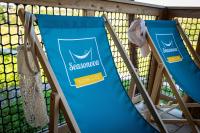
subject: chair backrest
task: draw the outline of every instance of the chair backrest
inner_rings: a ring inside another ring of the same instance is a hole
[[[104,19],[101,17],[75,17],[40,15],[36,15],[38,22],[41,34],[45,47],[48,59],[51,66],[61,87],[63,92],[81,132],[146,132],[159,132],[149,124],[140,114],[132,103],[123,86],[113,60],[104,25]]]
[[[200,72],[199,68],[198,67],[194,62],[185,46],[183,41],[178,31],[176,21],[166,20],[158,20],[154,21],[149,20],[145,21],[148,31],[152,39],[156,49],[162,60],[164,64],[171,74],[176,83],[180,86],[182,90],[183,90],[196,101],[200,102],[199,92]]]

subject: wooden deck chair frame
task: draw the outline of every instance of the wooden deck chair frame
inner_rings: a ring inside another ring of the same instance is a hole
[[[57,122],[59,114],[59,108],[61,109],[63,113],[66,120],[67,125],[69,128],[71,132],[80,132],[80,130],[74,118],[67,102],[58,83],[54,73],[50,65],[39,41],[36,34],[34,33],[29,35],[28,39],[32,41],[34,37],[35,39],[35,46],[36,56],[37,56],[44,71],[47,77],[49,83],[52,89],[51,99],[50,108],[50,132],[53,133],[57,133],[58,129]],[[155,107],[152,102],[150,97],[147,92],[140,80],[128,56],[123,48],[123,47],[116,35],[110,23],[106,17],[107,16],[103,16],[108,30],[124,61],[131,75],[133,80],[135,80],[138,89],[142,95],[146,104],[150,111],[161,133],[166,133],[167,131]],[[25,19],[25,13],[24,9],[19,9],[18,14],[21,20],[23,25],[24,25]],[[34,15],[32,16],[36,19]]]
[[[176,99],[177,105],[176,105],[164,112],[165,113],[170,111],[179,106],[183,113],[186,119],[162,119],[164,123],[174,123],[172,124],[179,123],[189,123],[189,124],[191,128],[194,133],[200,132],[197,125],[199,125],[200,123],[200,121],[196,119],[193,119],[188,109],[188,107],[195,107],[195,106],[199,107],[199,104],[189,103],[186,104],[181,97],[178,92],[178,89],[167,68],[163,62],[162,63],[161,56],[157,53],[159,53],[155,47],[155,45],[148,31],[147,32],[147,40],[151,49],[152,53],[158,64],[152,90],[151,95],[152,100],[154,104],[158,104],[158,103],[160,96],[161,89],[160,86],[161,85],[163,76],[164,76],[169,84]],[[176,26],[179,32],[186,44],[186,45],[194,58],[195,63],[200,69],[200,59],[199,57],[193,48],[192,45],[181,27],[179,22],[176,19]],[[161,112],[160,116],[162,114]]]

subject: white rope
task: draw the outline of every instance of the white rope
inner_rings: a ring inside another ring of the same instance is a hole
[[[42,127],[46,125],[49,121],[46,108],[45,100],[43,96],[42,89],[42,83],[39,66],[35,53],[34,45],[34,41],[29,42],[28,39],[29,34],[30,36],[30,32],[33,32],[33,22],[31,14],[26,13],[25,18],[25,22],[24,26],[25,28],[24,45],[20,45],[17,50],[18,52],[17,57],[17,61],[19,78],[19,82],[20,90],[23,101],[23,105],[25,117],[27,121],[31,126],[36,127]]]

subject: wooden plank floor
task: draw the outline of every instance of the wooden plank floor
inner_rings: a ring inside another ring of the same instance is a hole
[[[165,124],[169,132],[170,133],[191,133],[191,130],[189,126],[188,125],[178,124]],[[177,109],[175,109],[173,110],[168,113],[161,115],[161,118],[170,119],[178,118],[182,118],[182,113]],[[144,113],[148,111],[146,107],[143,103],[144,102],[139,102],[141,103],[136,104],[136,108],[138,109],[141,114],[146,114]],[[63,125],[59,127],[59,132],[57,133],[70,133],[69,129],[68,129],[66,124]],[[159,114],[160,113],[164,111],[164,109],[162,110],[158,110]],[[151,125],[155,126],[157,125],[153,124]],[[48,133],[48,132],[49,131],[45,132]]]
[[[188,125],[178,124],[165,124],[166,127],[169,132],[170,133],[191,133],[191,129]],[[162,113],[161,118],[169,119],[182,118],[182,113],[177,109],[175,109],[169,112],[170,113],[163,114]],[[144,114],[147,110],[146,106],[142,103],[144,102],[139,102],[141,103],[136,104],[136,108],[142,113],[140,114]],[[164,109],[162,110],[158,110],[159,114],[160,113],[164,111]]]

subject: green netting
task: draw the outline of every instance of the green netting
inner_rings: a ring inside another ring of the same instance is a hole
[[[28,125],[24,117],[22,105],[22,101],[19,90],[17,69],[16,58],[16,50],[17,46],[23,43],[23,27],[17,14],[18,8],[23,8],[27,11],[38,14],[46,14],[70,16],[84,16],[84,10],[77,9],[63,8],[42,6],[32,5],[26,5],[10,3],[4,3],[0,2],[0,133],[14,133],[39,132],[43,132],[48,130],[48,125],[43,128],[33,128]],[[129,22],[129,15],[125,13],[103,12],[97,11],[93,11],[95,16],[101,16],[103,13],[106,14],[114,27],[116,32],[128,54],[128,55],[132,56],[129,50],[127,33]],[[119,73],[125,87],[128,89],[130,82],[130,75],[117,49],[114,45],[112,40],[108,34],[109,39],[113,56]],[[200,27],[200,20],[192,18],[178,18],[189,37],[195,47]],[[137,51],[137,64],[139,71],[139,75],[143,83],[147,86],[148,79],[151,55],[143,59],[138,49]],[[50,101],[50,97],[51,89],[46,77],[44,76],[44,72],[42,71],[43,90],[46,101],[48,114],[49,113]],[[162,93],[172,97],[172,94],[167,83],[163,81],[163,88]],[[145,20],[150,19],[156,19],[156,16],[145,15],[139,14],[134,17],[140,17]],[[60,115],[59,122],[60,124],[65,123],[63,116],[64,115]],[[38,27],[35,24],[35,28],[40,41],[41,39]]]

